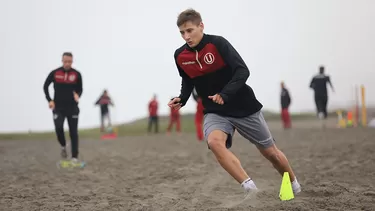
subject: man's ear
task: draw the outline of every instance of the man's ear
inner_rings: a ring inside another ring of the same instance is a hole
[[[200,22],[199,26],[202,30],[203,31],[204,30],[204,26],[203,22]]]

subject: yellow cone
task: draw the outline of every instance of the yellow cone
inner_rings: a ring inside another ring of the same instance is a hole
[[[280,189],[279,197],[281,201],[285,201],[289,200],[294,199],[294,194],[292,188],[292,186],[290,180],[289,173],[285,171],[282,179],[282,183]]]

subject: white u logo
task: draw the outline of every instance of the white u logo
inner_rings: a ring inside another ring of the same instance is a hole
[[[204,57],[204,62],[207,64],[213,64],[215,59],[214,55],[211,53],[206,53]]]

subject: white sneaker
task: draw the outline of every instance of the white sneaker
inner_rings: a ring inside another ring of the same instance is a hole
[[[77,158],[73,158],[72,157],[71,162],[75,164],[79,162]]]
[[[294,194],[297,194],[301,192],[301,186],[298,182],[297,180],[296,180],[292,182],[292,189]]]
[[[321,120],[325,119],[324,118],[324,113],[323,112],[319,112],[318,114],[318,118]]]

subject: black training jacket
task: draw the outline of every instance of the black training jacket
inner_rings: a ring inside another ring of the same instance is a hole
[[[289,92],[286,88],[282,88],[281,94],[280,98],[281,106],[282,109],[289,108],[289,107],[291,103],[291,98],[289,94]]]
[[[50,73],[46,79],[43,87],[46,98],[48,102],[52,100],[50,96],[48,88],[51,83],[54,83],[54,99],[56,109],[67,109],[76,107],[78,103],[74,99],[73,91],[75,91],[80,97],[83,91],[82,84],[82,78],[80,72],[74,69],[66,70],[62,67],[60,67],[50,72]]]
[[[190,96],[193,89],[195,87],[197,94],[202,98],[202,102],[205,108],[204,113],[214,113],[225,116],[238,117],[244,117],[250,115],[259,111],[263,106],[257,99],[251,87],[246,84],[248,78],[250,73],[245,63],[239,54],[231,44],[224,38],[220,36],[204,34],[203,39],[196,47],[192,48],[185,44],[176,50],[174,56],[179,73],[182,78],[181,93],[180,95],[182,106],[185,105]],[[224,101],[224,105],[220,105],[215,103],[207,97],[216,94],[220,94]]]

